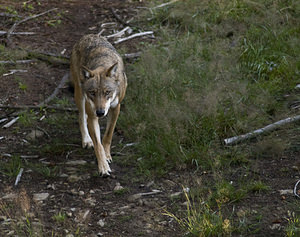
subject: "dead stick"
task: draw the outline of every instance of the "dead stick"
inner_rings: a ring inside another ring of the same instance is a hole
[[[162,4],[154,7],[150,9],[155,9],[167,6],[168,5],[172,4],[180,0],[175,0],[165,3]]]
[[[111,11],[112,13],[115,18],[122,24],[126,26],[129,26],[129,24],[122,19],[116,12],[114,8],[112,6]]]
[[[46,104],[52,100],[58,93],[61,88],[62,88],[68,79],[69,77],[69,73],[66,73],[61,80],[59,84],[55,89],[53,93],[46,99],[42,102],[37,105],[40,107]]]
[[[34,32],[12,32],[11,35],[33,35],[37,33]],[[0,36],[4,35],[8,33],[7,31],[0,31]]]
[[[35,62],[38,60],[16,60],[14,61],[10,60],[8,61],[0,61],[0,64],[10,65],[21,64],[25,64]]]
[[[252,138],[256,136],[264,133],[269,132],[278,128],[279,127],[289,123],[295,122],[299,120],[300,120],[300,115],[298,115],[296,116],[290,117],[276,122],[272,124],[266,126],[262,128],[256,130],[252,132],[250,132],[246,134],[233,137],[225,139],[224,140],[225,145],[232,145],[245,140]]]
[[[35,105],[18,105],[14,106],[6,105],[0,105],[0,109],[19,109],[23,110],[34,109],[50,109],[62,111],[77,111],[77,109],[73,108],[67,108],[54,106],[46,105],[41,106]],[[0,119],[0,123],[3,122],[4,122],[8,119],[1,121]]]
[[[153,34],[153,31],[147,31],[145,32],[138,33],[128,36],[130,37],[123,38],[118,40],[113,43],[114,45],[115,43],[115,45],[123,42],[134,38],[143,36]]]
[[[19,21],[15,22],[13,26],[8,30],[7,34],[7,38],[8,40],[10,36],[17,26],[22,23],[29,20],[39,17],[46,14],[50,12],[58,9],[59,8],[54,8],[47,11],[43,12],[42,13],[27,17]]]

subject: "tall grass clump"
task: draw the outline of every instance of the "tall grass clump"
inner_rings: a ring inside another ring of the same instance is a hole
[[[296,84],[300,69],[300,47],[297,42],[300,31],[299,9],[300,5],[298,1],[264,1],[260,0],[250,1],[243,0],[233,1],[205,1],[187,0],[174,3],[162,8],[154,9],[147,19],[150,19],[150,27],[156,29],[157,42],[147,47],[139,60],[128,68],[129,83],[126,100],[126,112],[120,117],[120,123],[129,137],[139,143],[137,151],[141,169],[162,173],[171,168],[195,164],[205,169],[214,166],[213,158],[223,153],[222,140],[226,137],[250,131],[272,122],[274,118],[287,116],[288,111],[284,104],[284,94],[292,90]]]
[[[179,225],[183,230],[187,230],[189,235],[188,236],[206,237],[213,236],[230,236],[233,230],[233,226],[231,224],[229,219],[224,219],[219,211],[212,210],[210,206],[205,202],[197,203],[197,204],[190,200],[188,193],[184,191],[186,202],[186,210],[185,217],[182,218],[168,211],[163,214],[174,219]]]

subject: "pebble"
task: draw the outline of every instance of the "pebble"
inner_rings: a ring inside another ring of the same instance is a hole
[[[77,182],[81,180],[81,177],[76,175],[71,175],[66,179],[70,182],[73,183]]]
[[[34,141],[35,140],[38,138],[42,138],[40,137],[44,136],[44,132],[37,129],[33,130],[26,136],[26,139]]]
[[[117,191],[125,189],[119,184],[121,183],[116,183],[116,186],[115,186],[113,191]]]
[[[9,199],[9,200],[17,198],[17,194],[13,193],[10,193],[2,197],[2,199]]]
[[[33,200],[36,201],[42,201],[46,200],[49,196],[49,193],[38,193],[33,195]]]
[[[84,165],[88,162],[84,160],[74,160],[72,161],[68,161],[64,164],[69,165]]]
[[[79,196],[83,196],[85,194],[84,191],[79,191]]]
[[[104,227],[105,224],[103,220],[101,218],[97,223],[100,227]]]
[[[139,193],[137,194],[135,194],[128,197],[128,201],[132,202],[136,200],[141,198],[143,196]]]

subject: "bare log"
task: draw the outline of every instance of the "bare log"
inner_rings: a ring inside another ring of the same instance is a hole
[[[115,45],[123,42],[134,38],[143,36],[148,35],[152,35],[153,33],[153,31],[148,31],[144,32],[138,33],[128,36],[130,37],[123,38],[118,40],[114,42],[112,43],[115,44]]]
[[[281,126],[300,120],[300,115],[295,116],[291,117],[290,117],[276,122],[272,124],[268,125],[264,127],[248,133],[243,135],[235,136],[230,138],[224,139],[225,146],[226,145],[232,145],[240,142],[254,137],[261,134],[272,131],[276,129]]]

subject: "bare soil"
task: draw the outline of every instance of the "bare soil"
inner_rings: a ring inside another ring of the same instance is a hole
[[[0,159],[9,163],[11,156],[21,156],[22,163],[26,165],[18,186],[14,186],[15,178],[0,173],[0,236],[66,236],[150,236],[183,236],[184,234],[174,220],[162,214],[167,210],[179,211],[184,209],[184,196],[177,193],[182,192],[182,186],[193,187],[210,183],[212,174],[208,172],[199,173],[192,170],[175,171],[162,178],[148,179],[144,176],[139,175],[137,162],[126,159],[127,155],[134,151],[134,146],[128,146],[129,142],[122,134],[122,130],[117,129],[114,138],[114,144],[112,149],[114,162],[112,163],[113,175],[105,179],[98,176],[93,150],[82,150],[76,112],[70,111],[34,110],[30,113],[34,118],[34,124],[20,121],[8,129],[1,128]],[[83,35],[89,33],[98,33],[105,28],[103,35],[108,35],[125,27],[113,14],[111,9],[114,8],[119,16],[125,21],[135,17],[143,3],[138,1],[120,0],[110,1],[106,0],[68,1],[53,0],[49,1],[28,1],[34,9],[26,7],[18,1],[0,0],[1,9],[5,12],[5,6],[16,9],[20,17],[40,13],[53,8],[58,9],[46,15],[24,22],[17,26],[15,32],[31,31],[37,34],[29,36],[10,35],[10,43],[4,34],[0,40],[11,48],[19,48],[69,57],[73,44]],[[280,195],[279,190],[292,189],[299,176],[300,164],[298,160],[300,154],[296,151],[287,153],[279,157],[273,156],[255,160],[253,168],[245,179],[259,179],[272,188],[269,192],[250,193],[241,201],[230,206],[228,213],[232,212],[235,219],[240,221],[253,222],[249,236],[284,236],[283,229],[287,222],[287,213],[291,205],[297,201],[291,193]],[[8,66],[4,69],[22,69],[28,71],[1,77],[0,96],[0,104],[5,106],[36,105],[43,101],[52,93],[68,70],[68,66],[61,64],[55,65],[45,61],[38,61],[30,64]],[[134,39],[115,46],[119,51],[134,54],[141,39]],[[61,89],[54,104],[60,104],[65,100],[69,101],[68,107],[75,107],[67,86]],[[17,19],[0,16],[1,30],[9,30]],[[243,168],[239,168],[227,178],[234,182],[246,173]],[[11,113],[19,110],[3,108],[0,111],[0,119],[10,117]],[[43,131],[41,137],[28,138],[28,134],[35,130]],[[37,200],[36,194],[50,194],[43,200]],[[31,235],[25,231],[26,223],[29,230],[39,234]],[[140,196],[133,195],[152,192],[157,190],[161,192]],[[56,217],[60,214],[65,215],[60,222]],[[114,23],[104,27],[100,27],[104,23]],[[20,83],[26,85],[25,89],[20,89]],[[129,86],[134,79],[129,77]],[[152,41],[148,37],[141,40]],[[20,227],[19,221],[25,226]],[[60,19],[61,23],[54,21]],[[71,163],[75,161],[81,164]]]

